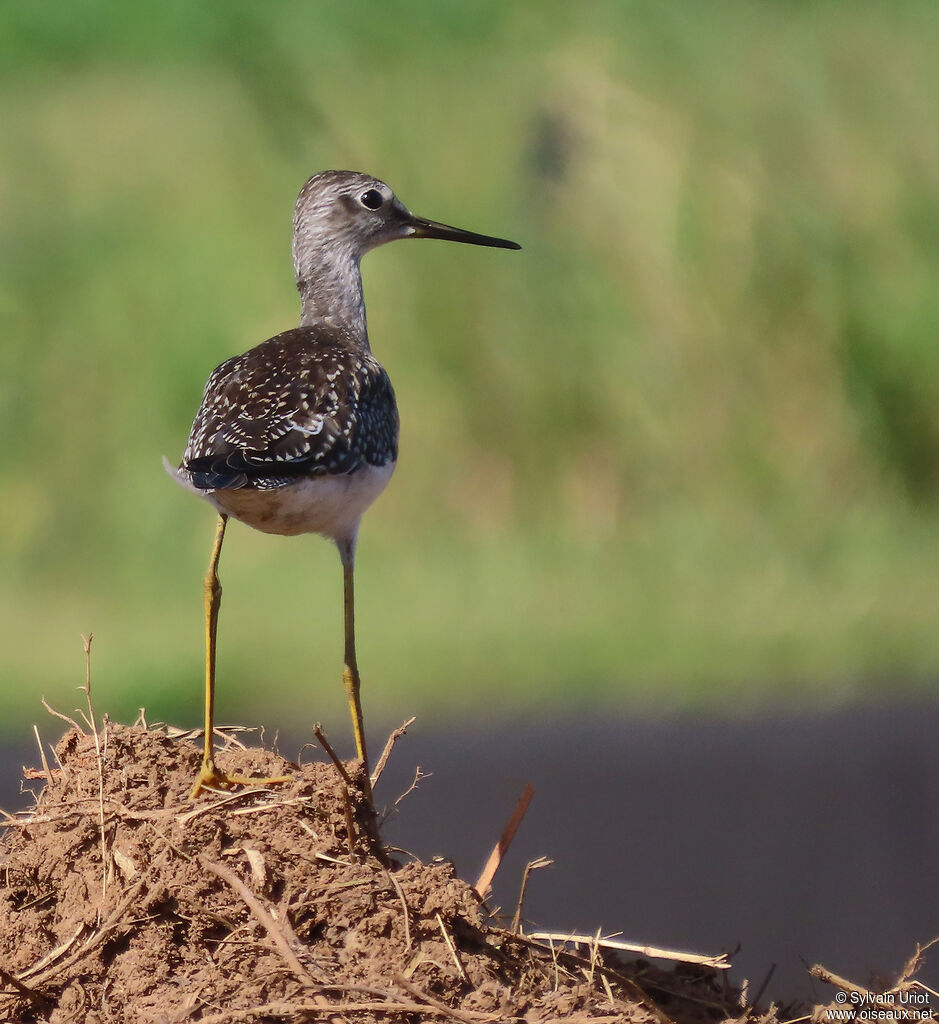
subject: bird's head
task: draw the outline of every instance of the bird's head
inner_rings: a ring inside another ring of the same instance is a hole
[[[413,238],[434,238],[485,246],[513,249],[521,249],[517,243],[456,228],[413,215],[384,182],[359,171],[323,171],[310,178],[300,191],[295,208],[293,245],[294,261],[300,279],[306,253],[316,253],[321,259],[324,250],[342,252],[357,259],[373,248],[396,239]]]

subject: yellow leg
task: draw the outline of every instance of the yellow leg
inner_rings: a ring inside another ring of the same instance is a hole
[[[289,777],[253,778],[222,773],[216,767],[214,756],[214,703],[217,627],[222,590],[217,570],[228,517],[222,513],[218,520],[211,557],[203,584],[206,638],[205,687],[205,722],[204,751],[201,769],[190,795],[194,799],[206,788],[229,788],[233,785],[254,785],[280,783],[290,781]]]
[[[354,558],[352,551],[341,547],[340,552],[342,556],[344,577],[344,616],[345,650],[343,676],[352,722],[357,754],[363,763],[365,771],[365,791],[370,800],[369,768],[360,695],[360,679],[356,660],[354,618]]]

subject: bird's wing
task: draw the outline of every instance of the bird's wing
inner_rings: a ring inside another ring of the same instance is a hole
[[[352,349],[321,333],[302,328],[287,332],[221,364],[209,377],[181,467],[189,471],[193,485],[200,489],[281,487],[301,476],[348,474],[364,463],[381,465],[397,457],[398,420],[393,390],[386,372],[368,351],[359,347]]]

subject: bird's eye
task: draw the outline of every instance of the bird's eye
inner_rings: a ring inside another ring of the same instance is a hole
[[[373,211],[379,209],[383,203],[384,199],[381,193],[375,189],[370,189],[359,195],[359,200],[362,205],[368,209]]]

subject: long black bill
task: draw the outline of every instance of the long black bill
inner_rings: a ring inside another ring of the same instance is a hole
[[[407,237],[439,239],[483,246],[517,250],[522,249],[518,243],[504,239],[475,233],[411,215],[410,226],[412,230]]]

